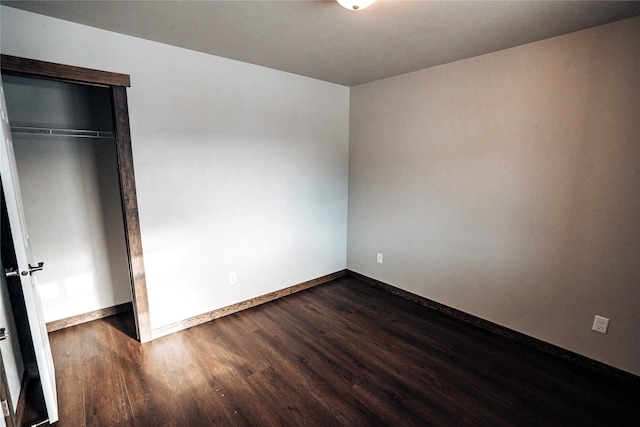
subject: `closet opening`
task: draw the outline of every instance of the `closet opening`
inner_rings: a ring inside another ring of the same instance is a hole
[[[137,339],[142,342],[150,341],[151,336],[138,215],[126,96],[129,77],[125,75],[24,59],[3,55],[1,64],[4,87],[25,214],[34,256],[45,263],[44,270],[38,274],[39,288],[48,329],[54,330],[124,311],[131,311],[136,325]]]
[[[112,106],[108,88],[96,87],[16,76],[5,76],[3,80],[7,105],[10,116],[14,150],[32,252],[36,260],[46,262],[45,268],[38,274],[38,287],[49,332],[97,318],[120,312],[132,312],[132,297],[117,169],[117,157],[113,136]]]

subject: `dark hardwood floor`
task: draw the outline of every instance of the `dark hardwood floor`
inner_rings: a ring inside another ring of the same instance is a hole
[[[119,315],[50,333],[57,377],[60,414],[59,426],[272,426],[408,426],[419,425],[464,426],[640,426],[640,391],[637,385],[607,379],[487,333],[433,313],[423,307],[346,277],[308,290],[141,345],[131,338],[133,327],[128,317]]]

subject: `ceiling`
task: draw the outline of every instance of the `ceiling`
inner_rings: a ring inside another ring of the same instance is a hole
[[[293,0],[289,1],[151,1],[1,1],[4,5],[112,31],[349,86],[355,85],[512,47],[640,15],[640,1],[414,1],[379,0],[367,9],[355,12],[343,8],[334,1]]]

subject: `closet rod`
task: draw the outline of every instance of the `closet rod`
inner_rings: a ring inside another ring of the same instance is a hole
[[[105,131],[81,130],[75,129],[63,129],[47,128],[33,127],[11,126],[11,130],[12,134],[46,136],[62,136],[84,138],[95,138],[114,139],[114,136],[113,132]]]

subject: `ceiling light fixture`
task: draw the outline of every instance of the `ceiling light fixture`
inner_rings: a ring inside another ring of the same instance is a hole
[[[358,11],[356,10],[361,10],[371,5],[375,0],[337,0],[339,4],[346,8],[346,9],[353,10]]]

